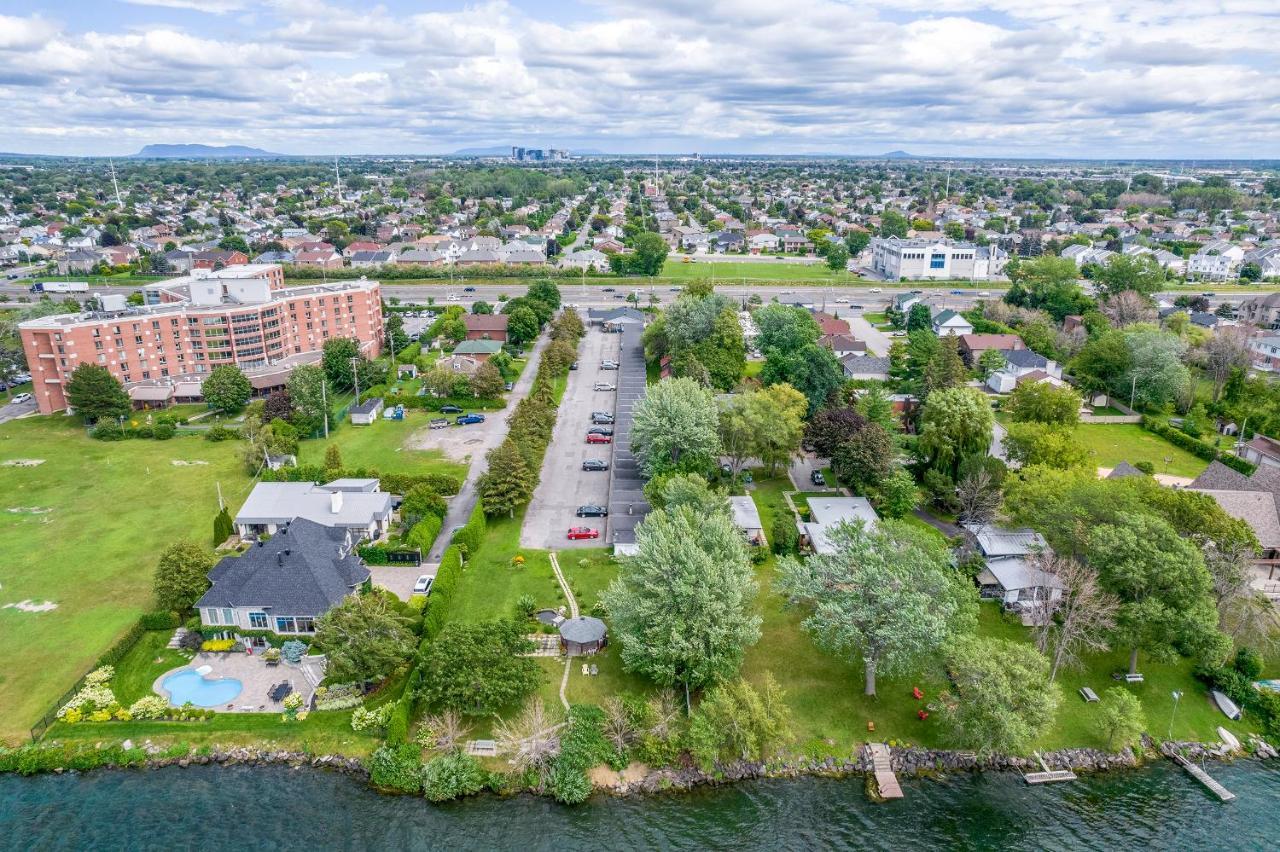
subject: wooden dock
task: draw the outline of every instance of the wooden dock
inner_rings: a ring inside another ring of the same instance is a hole
[[[1188,773],[1218,797],[1221,801],[1225,802],[1234,800],[1236,796],[1215,780],[1199,766],[1179,754],[1172,754],[1172,759],[1181,766]]]
[[[889,747],[883,743],[868,743],[866,747],[872,761],[872,767],[879,794],[884,799],[897,799],[905,797],[895,774],[891,768]]]
[[[1038,752],[1034,754],[1041,767],[1042,771],[1023,774],[1025,782],[1030,785],[1077,780],[1077,776],[1071,770],[1050,770]]]

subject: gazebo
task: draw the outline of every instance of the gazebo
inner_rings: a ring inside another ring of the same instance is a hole
[[[577,656],[596,653],[607,645],[607,628],[602,620],[589,616],[581,616],[563,621],[559,627],[561,651],[569,656]]]

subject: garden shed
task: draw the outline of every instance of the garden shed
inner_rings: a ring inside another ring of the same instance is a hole
[[[607,643],[607,628],[602,620],[589,616],[582,616],[566,620],[559,626],[561,651],[570,656],[593,654],[603,649]]]

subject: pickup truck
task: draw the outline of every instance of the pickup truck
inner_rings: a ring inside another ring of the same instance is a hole
[[[430,421],[429,426],[432,429],[440,429],[447,428],[449,424],[448,418],[435,418]]]
[[[455,424],[460,426],[465,425],[481,423],[485,422],[485,416],[481,414],[473,413],[459,416],[455,419]]]

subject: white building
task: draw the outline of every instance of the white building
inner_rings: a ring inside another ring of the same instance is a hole
[[[1191,257],[1187,266],[1187,272],[1190,277],[1211,280],[1224,280],[1233,276],[1243,261],[1245,254],[1243,249],[1223,240],[1216,240],[1207,244]]]
[[[917,280],[942,279],[988,280],[999,275],[1003,270],[1008,258],[1007,254],[995,246],[978,246],[974,244],[944,240],[904,239],[891,237],[871,240],[872,269],[889,280]]]
[[[274,535],[282,528],[300,517],[327,527],[338,527],[350,530],[357,539],[379,540],[387,533],[392,518],[393,496],[381,490],[377,479],[339,479],[321,486],[313,482],[260,482],[255,486],[234,519],[236,530],[242,536],[266,534]]]
[[[862,521],[868,529],[872,527],[880,520],[878,515],[865,497],[842,497],[813,495],[809,499],[811,521],[799,525],[804,542],[815,552],[821,554],[830,554],[836,551],[829,538],[829,532],[838,524]]]

